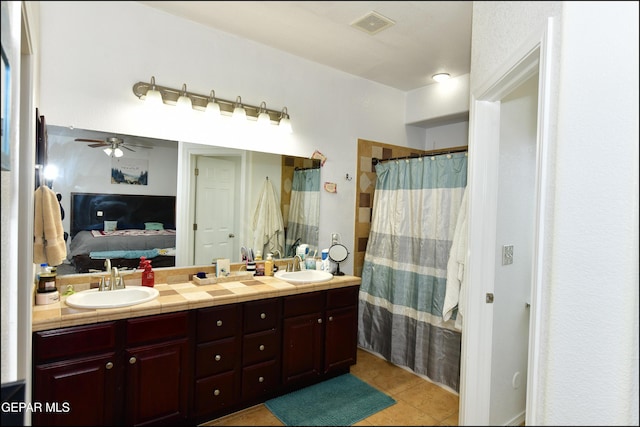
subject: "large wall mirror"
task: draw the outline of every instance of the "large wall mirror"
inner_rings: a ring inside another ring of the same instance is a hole
[[[121,267],[135,268],[140,256],[148,256],[156,267],[206,265],[219,258],[228,258],[232,262],[240,262],[241,248],[274,253],[275,257],[287,258],[295,254],[295,246],[306,244],[317,250],[319,217],[320,161],[312,159],[204,145],[48,125],[48,167],[57,167],[57,175],[47,183],[57,193],[63,213],[63,227],[67,235],[67,261],[58,267],[58,275],[84,273],[103,270],[104,258],[116,259]]]

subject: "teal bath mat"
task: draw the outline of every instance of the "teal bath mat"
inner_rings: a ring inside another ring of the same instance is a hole
[[[396,403],[394,399],[350,374],[345,374],[267,401],[264,405],[282,422],[288,426],[349,426],[371,415]]]

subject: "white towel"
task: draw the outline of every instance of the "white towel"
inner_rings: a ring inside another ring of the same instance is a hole
[[[284,224],[280,207],[276,192],[271,181],[267,178],[264,183],[255,211],[253,221],[254,240],[253,241],[253,249],[262,251],[264,258],[268,252],[275,253],[277,250],[280,254],[284,253]]]
[[[464,191],[460,209],[458,215],[448,262],[447,267],[447,275],[445,296],[443,308],[443,320],[446,321],[450,319],[455,308],[458,307],[458,312],[455,324],[456,329],[462,330],[462,320],[464,312],[464,297],[466,284],[465,269],[465,260],[468,246],[467,225],[467,201],[468,185]]]
[[[62,264],[67,255],[66,246],[64,239],[64,231],[62,223],[60,206],[55,193],[50,188],[45,185],[41,185],[34,193],[34,264],[48,263],[51,266],[57,266]]]

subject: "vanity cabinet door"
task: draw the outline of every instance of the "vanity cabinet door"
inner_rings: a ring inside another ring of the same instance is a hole
[[[121,417],[122,387],[124,369],[117,347],[119,331],[117,322],[107,322],[99,324],[54,329],[33,333],[33,384],[32,400],[34,409],[32,425],[113,425],[118,423]]]
[[[324,361],[324,373],[328,373],[334,371],[346,368],[356,363],[357,351],[357,327],[358,297],[359,287],[349,287],[337,289],[327,291],[327,309],[325,315],[325,338]]]
[[[125,367],[125,422],[130,425],[175,423],[185,422],[188,414],[189,345],[188,334],[188,312],[179,312],[126,320],[126,341],[123,355]]]
[[[185,339],[127,349],[124,354],[126,366],[125,379],[126,396],[125,405],[126,421],[128,425],[176,423],[183,421],[187,418],[187,386],[187,368],[188,340]]]
[[[316,380],[322,372],[323,335],[322,311],[284,319],[283,328],[282,382],[284,386]]]
[[[116,425],[118,414],[116,402],[121,370],[117,366],[115,353],[108,353],[100,355],[47,364],[39,364],[34,367],[33,383],[34,387],[33,400],[35,410],[32,420],[33,425],[62,426],[80,425],[85,426],[107,426]]]

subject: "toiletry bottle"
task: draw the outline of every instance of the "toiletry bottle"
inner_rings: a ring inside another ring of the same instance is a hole
[[[323,266],[322,270],[328,272],[330,272],[330,261],[328,257],[328,249],[323,249],[321,253],[322,262]]]
[[[145,260],[143,261],[144,267],[143,265],[144,270],[142,273],[142,277],[141,281],[142,286],[153,287],[154,287],[154,273],[151,266],[151,261],[149,260]]]
[[[264,272],[265,276],[273,276],[274,272],[273,271],[273,267],[274,265],[272,255],[273,254],[269,253],[268,252],[266,260],[264,264]]]

